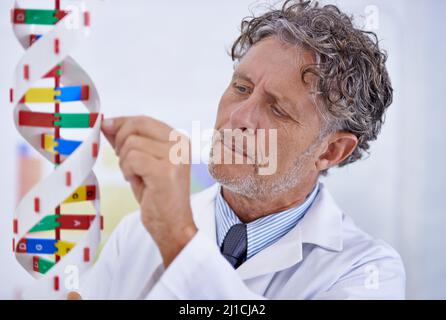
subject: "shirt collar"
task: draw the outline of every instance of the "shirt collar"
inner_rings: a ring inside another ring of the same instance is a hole
[[[301,205],[260,218],[247,224],[247,257],[248,259],[275,242],[281,238],[297,225],[314,201],[319,191],[319,183],[317,183],[313,190]],[[223,197],[220,188],[216,198],[215,207],[215,217],[217,242],[220,248],[229,229],[235,224],[242,223]]]

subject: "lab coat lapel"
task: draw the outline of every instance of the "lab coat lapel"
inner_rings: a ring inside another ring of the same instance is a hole
[[[283,237],[270,246],[262,250],[254,256],[249,259],[238,268],[236,270],[243,280],[266,274],[273,273],[285,269],[294,265],[302,260],[302,242],[301,231],[299,227],[295,227]]]
[[[342,213],[329,193],[321,182],[319,193],[314,202],[297,226],[276,242],[258,253],[244,263],[236,270],[243,280],[248,279],[262,275],[280,271],[290,267],[298,263],[302,260],[302,243],[311,243],[326,249],[331,250],[338,251],[342,250]],[[220,189],[218,183],[192,198],[192,206],[194,214],[194,218],[198,228],[206,233],[216,243],[215,209],[215,198]]]
[[[214,185],[197,194],[192,196],[191,203],[194,219],[195,225],[196,223],[198,229],[206,234],[209,238],[217,243],[216,233],[215,216],[215,201],[217,193],[221,187],[217,184]]]
[[[318,195],[313,204],[302,220],[299,224],[302,234],[302,242],[314,244],[325,249],[333,251],[341,251],[343,247],[342,229],[343,225],[343,213],[329,192],[321,182],[320,184],[320,190]]]

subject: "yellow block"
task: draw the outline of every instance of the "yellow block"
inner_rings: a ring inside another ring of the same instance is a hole
[[[60,91],[57,91],[53,88],[30,88],[25,95],[25,102],[32,103],[51,103],[55,102],[55,97],[56,95],[60,95]]]
[[[64,202],[65,203],[71,203],[75,202],[86,201],[87,199],[87,190],[86,186],[81,186],[75,190]]]
[[[58,144],[54,139],[54,135],[44,134],[44,137],[43,146],[45,150],[54,154],[58,154],[56,153],[58,152],[53,149],[58,146]]]
[[[61,240],[57,241],[55,245],[58,250],[55,254],[61,256],[62,256],[66,255],[75,245],[75,243],[64,241],[59,241]]]

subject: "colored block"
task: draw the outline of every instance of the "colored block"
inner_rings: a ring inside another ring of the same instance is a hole
[[[21,101],[23,103],[53,103],[55,100],[55,96],[59,93],[52,88],[32,88],[28,90],[24,96]]]
[[[88,128],[93,126],[96,120],[98,113],[82,114],[81,113],[75,114],[59,113],[55,113],[54,116],[60,118],[54,122],[54,125],[58,126],[62,128]]]
[[[44,218],[29,231],[29,233],[39,232],[53,230],[60,226],[60,224],[57,220],[58,215],[49,215]]]
[[[22,253],[26,253],[27,251],[27,239],[21,239],[18,243],[16,248],[16,252]]]
[[[69,155],[73,153],[79,146],[82,142],[82,141],[69,140],[61,139],[54,139],[57,144],[57,146],[53,149],[56,151],[60,154],[65,155]]]
[[[26,20],[26,10],[24,9],[13,9],[11,12],[11,19],[14,24],[24,24]]]
[[[69,86],[65,87],[61,87],[56,89],[56,90],[60,91],[60,94],[56,95],[56,99],[61,102],[81,101],[88,100],[89,96],[89,87],[87,86]]]
[[[62,215],[56,220],[61,223],[61,224],[60,228],[66,230],[87,230],[90,226],[91,222],[95,219],[95,215]],[[102,216],[101,218],[101,229],[102,227]]]
[[[45,150],[54,154],[56,154],[57,153],[55,149],[58,145],[58,144],[55,140],[53,135],[47,134],[42,134],[41,147]]]
[[[41,257],[36,256],[34,257],[33,258],[33,267],[34,271],[44,274],[49,270],[55,265],[55,262],[45,259]]]
[[[23,67],[23,76],[25,80],[29,80],[29,69],[30,69],[28,64],[25,64]]]
[[[45,75],[44,78],[48,78],[55,77],[59,75],[59,76],[62,75],[62,71],[60,66],[58,65],[56,66]]]
[[[62,257],[63,256],[67,254],[75,245],[75,243],[64,241],[57,241],[57,242],[55,245],[58,249],[56,253],[55,254]]]
[[[51,113],[46,113],[27,111],[22,110],[20,111],[19,112],[19,121],[18,121],[20,126],[46,127],[54,127],[54,115]]]
[[[52,25],[57,23],[58,19],[55,16],[56,10],[44,10],[29,9],[25,10],[25,24],[29,24]]]
[[[53,287],[55,291],[59,291],[59,276],[55,276],[53,279],[54,284]]]
[[[28,37],[30,37],[30,45],[31,45],[43,36],[41,35],[36,34],[32,34]]]
[[[90,261],[90,250],[87,246],[85,249],[84,247],[84,251],[83,258],[84,262],[86,262]]]
[[[56,246],[55,245],[57,241],[53,239],[34,239],[28,238],[26,243],[27,249],[27,253],[44,254],[54,254],[57,250]]]
[[[50,127],[58,126],[64,128],[84,128],[93,127],[97,119],[98,115],[97,113],[83,114],[77,114],[45,113],[28,111],[21,110],[19,113],[19,126]]]
[[[47,103],[45,102],[51,103],[55,101],[55,95],[58,93],[52,88],[33,88],[29,89],[24,98],[25,102],[32,103]]]
[[[86,200],[89,201],[97,199],[96,186],[94,185],[88,185],[85,187],[86,191]]]
[[[86,186],[82,186],[76,189],[76,191],[72,193],[72,195],[65,200],[64,203],[69,203],[85,201],[90,201],[96,199],[96,187],[93,185],[90,185]]]
[[[68,13],[67,11],[55,10],[28,9],[14,9],[12,12],[12,19],[13,23],[18,24],[26,24],[47,25],[54,25],[60,20]]]
[[[83,141],[68,140],[57,138],[59,139],[54,139],[54,136],[49,134],[42,134],[42,143],[41,145],[43,149],[54,154],[56,154],[69,155],[73,153],[82,142]]]

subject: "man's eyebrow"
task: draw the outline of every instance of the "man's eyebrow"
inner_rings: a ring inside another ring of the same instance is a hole
[[[299,106],[299,105],[292,102],[290,98],[283,96],[279,94],[275,94],[273,92],[267,91],[264,92],[269,96],[276,102],[282,102],[286,104],[291,110],[288,110],[295,114],[299,119],[300,117],[300,111],[298,110]],[[247,75],[239,71],[234,71],[232,79],[241,79],[247,81],[251,83],[254,83],[251,78]]]
[[[235,71],[233,74],[232,80],[237,79],[241,79],[249,82],[254,83],[251,78],[247,75],[238,71]]]

